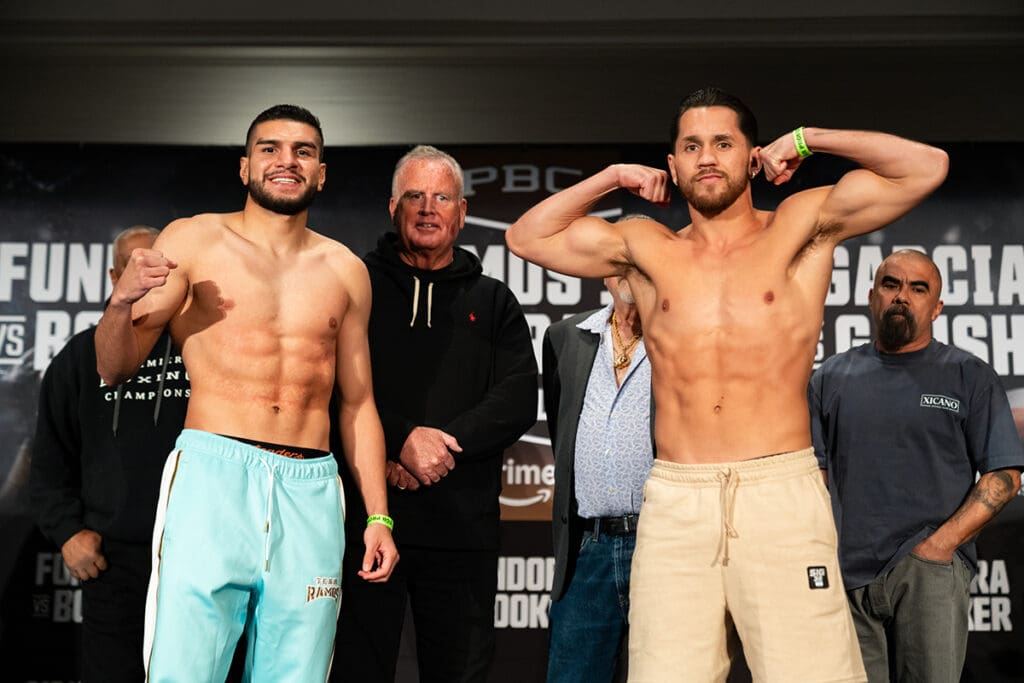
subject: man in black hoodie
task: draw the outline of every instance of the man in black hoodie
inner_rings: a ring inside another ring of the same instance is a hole
[[[404,559],[386,585],[357,581],[361,531],[351,524],[348,529],[345,580],[334,671],[346,679],[371,682],[394,680],[407,597],[411,600],[416,635],[420,682],[484,681],[494,650],[493,619],[497,574],[501,456],[536,420],[537,369],[527,324],[516,298],[503,283],[483,275],[480,260],[468,251],[453,247],[467,214],[460,166],[450,155],[428,146],[418,146],[396,164],[389,206],[396,232],[384,234],[366,260],[373,292],[369,331],[374,391],[386,438],[389,506],[395,519],[395,539]],[[354,490],[346,495],[353,508],[359,505]]]
[[[151,567],[151,539],[164,460],[183,424],[190,387],[180,355],[165,332],[133,379],[116,387],[106,386],[96,373],[94,327],[75,335],[52,361],[43,379],[30,474],[31,506],[41,531],[59,547],[71,576],[82,581],[82,620],[81,680],[86,683],[136,683],[144,679],[143,638],[146,591]],[[114,240],[114,267],[109,271],[112,283],[120,277],[134,248],[151,248],[158,232],[153,228],[138,226],[122,231]]]

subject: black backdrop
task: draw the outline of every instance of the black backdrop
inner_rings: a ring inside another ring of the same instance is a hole
[[[110,238],[123,228],[141,222],[159,227],[180,216],[239,210],[245,197],[237,176],[238,149],[137,146],[0,145],[0,619],[0,679],[14,681],[76,681],[76,629],[81,617],[79,589],[63,568],[58,552],[33,529],[25,489],[40,376],[68,335],[95,322],[106,296]],[[920,207],[885,230],[843,244],[838,251],[817,360],[868,340],[866,297],[876,265],[896,247],[917,246],[931,254],[943,271],[945,310],[935,325],[935,336],[978,354],[996,368],[1011,396],[1020,429],[1024,423],[1024,157],[1024,145],[942,145],[952,153],[951,174],[945,185]],[[486,272],[507,282],[526,310],[539,357],[539,342],[549,322],[602,303],[601,284],[568,278],[523,262],[505,249],[502,229],[533,203],[614,161],[635,161],[663,167],[664,151],[654,145],[589,146],[478,146],[449,148],[465,167],[469,215],[460,243],[481,255]],[[549,529],[552,461],[538,392],[538,424],[505,454],[502,549],[495,617],[500,637],[492,681],[542,681],[545,664],[548,593],[552,571]],[[982,569],[973,586],[970,644],[964,681],[1019,681],[1024,641],[1013,622],[1022,612],[1024,504],[1018,498],[979,538]],[[310,225],[363,255],[390,224],[386,213],[391,170],[404,147],[328,148],[328,183],[311,212]],[[754,185],[755,203],[767,209],[794,190],[830,182],[847,167],[840,160],[812,156],[789,185],[775,189],[759,178]],[[608,198],[597,208],[609,217],[641,211],[678,228],[689,221],[681,200],[663,211],[623,193]],[[401,682],[416,680],[406,660],[398,674]],[[740,670],[732,680],[747,679]]]

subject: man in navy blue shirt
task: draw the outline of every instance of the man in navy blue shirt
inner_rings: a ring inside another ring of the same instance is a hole
[[[959,681],[966,651],[970,578],[978,563],[973,538],[1018,492],[1024,455],[1005,393],[995,372],[977,357],[932,339],[931,324],[942,311],[940,275],[933,261],[918,251],[896,251],[879,268],[868,300],[876,332],[873,342],[829,358],[811,378],[809,390],[813,441],[820,466],[826,469],[839,538],[839,560],[869,681]]]

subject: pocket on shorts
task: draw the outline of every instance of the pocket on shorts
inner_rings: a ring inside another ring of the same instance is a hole
[[[813,480],[811,484],[817,503],[820,507],[819,514],[817,518],[819,524],[818,537],[825,540],[833,547],[838,547],[838,538],[830,494],[823,481],[818,470],[809,475]]]

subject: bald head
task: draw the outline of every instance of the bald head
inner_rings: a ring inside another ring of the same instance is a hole
[[[904,353],[919,350],[931,342],[931,325],[941,312],[943,305],[940,299],[941,287],[941,277],[935,264],[926,254],[912,250],[901,250],[891,255],[880,264],[875,276],[874,286],[869,294],[869,304],[876,332],[876,345],[879,350],[888,353]]]
[[[158,230],[152,227],[143,225],[136,225],[121,231],[113,240],[114,261],[113,266],[108,272],[112,283],[116,283],[128,264],[132,251],[137,248],[150,249],[159,234]]]
[[[876,272],[875,277],[875,286],[877,287],[879,283],[879,279],[885,268],[886,264],[893,262],[904,261],[914,262],[927,268],[931,271],[934,281],[936,294],[941,291],[942,281],[940,272],[933,260],[923,252],[912,249],[904,249],[894,252],[884,260]]]

